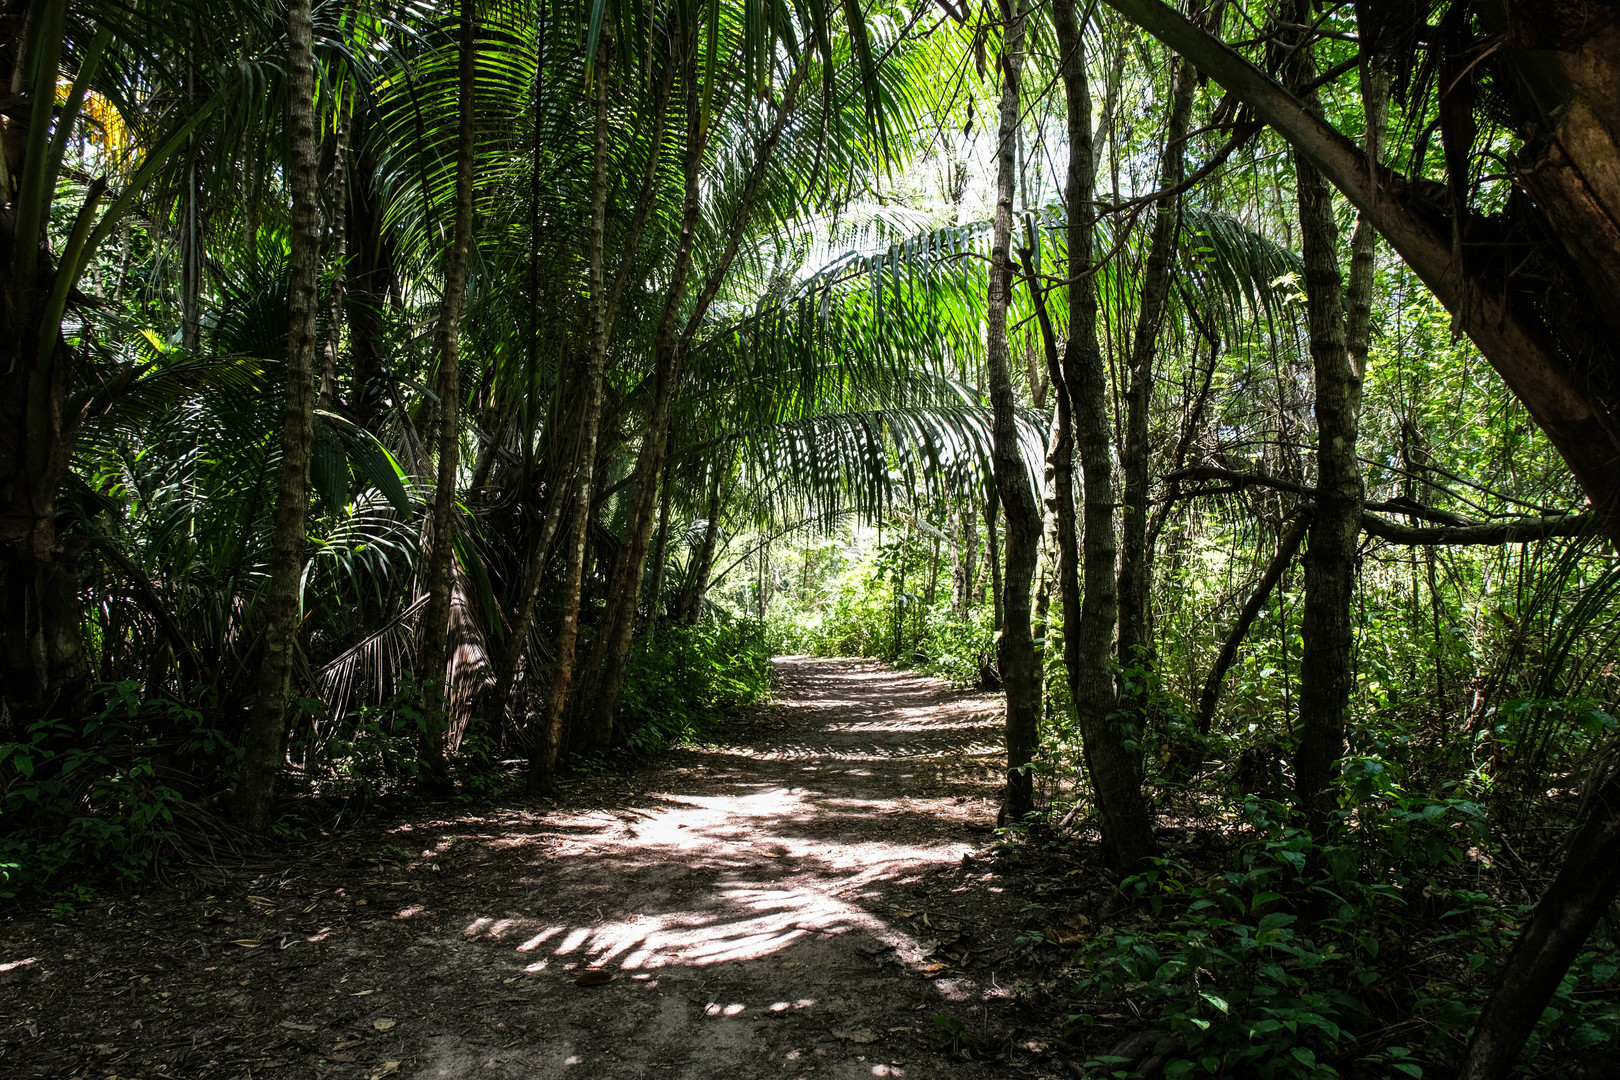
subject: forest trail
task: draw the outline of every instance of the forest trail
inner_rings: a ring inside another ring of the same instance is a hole
[[[997,985],[995,962],[1011,946],[1019,904],[974,859],[992,838],[1002,766],[999,702],[873,662],[780,658],[777,701],[625,777],[585,776],[556,804],[521,801],[459,817],[431,807],[407,819],[320,840],[277,873],[238,875],[206,892],[153,889],[56,923],[37,916],[0,922],[0,1072],[12,1077],[230,1080],[251,1078],[691,1078],[779,1076],[966,1078],[1006,1075],[994,1057],[1013,1029],[1011,988]],[[978,1046],[974,1062],[952,1053],[953,1029]],[[583,970],[601,972],[602,985],[578,985]]]

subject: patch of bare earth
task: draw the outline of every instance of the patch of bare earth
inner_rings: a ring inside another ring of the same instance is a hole
[[[1038,1076],[1014,1034],[1023,1011],[1007,959],[1022,902],[999,888],[984,858],[1001,778],[1000,703],[875,663],[782,658],[777,704],[714,731],[711,745],[681,747],[630,776],[579,778],[559,802],[518,802],[468,815],[437,810],[286,851],[280,873],[239,875],[206,893],[152,889],[61,921],[21,915],[0,923],[0,1075],[15,1078],[298,1078],[741,1077],[810,1074],[845,1078]]]

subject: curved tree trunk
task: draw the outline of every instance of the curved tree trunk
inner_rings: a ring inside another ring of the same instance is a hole
[[[1034,755],[1041,712],[1041,673],[1032,635],[1031,591],[1041,528],[1041,515],[1021,449],[1006,322],[1013,272],[1009,254],[1016,173],[1015,140],[1019,123],[1027,12],[1025,0],[1003,0],[1002,76],[998,136],[998,166],[988,294],[986,363],[993,414],[993,462],[996,487],[1006,514],[1006,564],[1003,588],[1003,629],[998,645],[998,659],[1006,696],[1007,785],[1004,812],[1008,821],[1018,821],[1034,809],[1033,779],[1027,767]]]
[[[1095,175],[1090,92],[1085,66],[1084,43],[1073,0],[1055,0],[1052,11],[1060,51],[1068,117],[1070,156],[1067,179],[1070,335],[1063,366],[1084,482],[1083,541],[1083,594],[1078,615],[1066,629],[1065,659],[1106,852],[1115,865],[1130,869],[1155,853],[1151,818],[1142,797],[1140,757],[1127,748],[1125,734],[1114,717],[1116,697],[1113,673],[1113,637],[1117,614],[1117,595],[1114,480],[1110,449],[1107,372],[1096,335],[1097,302],[1092,260],[1094,224],[1093,189]]]
[[[255,697],[244,733],[243,767],[233,797],[236,816],[250,832],[269,830],[275,780],[284,759],[285,715],[300,613],[300,595],[309,493],[309,472],[315,392],[314,373],[319,255],[318,176],[312,17],[309,0],[292,0],[288,9],[288,115],[290,162],[288,176],[292,199],[287,375],[276,502],[270,551],[269,580],[263,602],[266,609],[265,643],[257,679]]]
[[[1264,609],[1270,595],[1293,560],[1305,536],[1308,519],[1302,516],[1295,519],[1279,539],[1277,551],[1225,639],[1207,678],[1200,697],[1196,721],[1197,730],[1202,735],[1208,735],[1226,674],[1235,660],[1237,652],[1254,621]]]
[[[450,698],[449,655],[449,624],[453,575],[453,540],[457,527],[456,499],[459,462],[460,353],[459,332],[465,297],[473,235],[475,142],[476,44],[476,0],[461,0],[459,56],[459,114],[453,240],[446,268],[444,290],[435,338],[439,367],[438,394],[440,398],[437,477],[432,517],[433,532],[427,579],[429,598],[421,623],[422,644],[418,673],[426,689],[425,720],[419,741],[420,781],[425,790],[442,793],[452,788],[444,747]]]

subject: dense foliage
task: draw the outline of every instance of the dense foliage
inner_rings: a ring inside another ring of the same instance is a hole
[[[1612,127],[1620,22],[1603,4],[1426,3],[1000,4],[462,1],[116,4],[33,0],[0,19],[0,71],[9,77],[0,174],[0,899],[69,903],[233,843],[390,808],[397,797],[543,794],[603,754],[657,750],[766,695],[773,650],[877,657],[1006,694],[1008,859],[1082,849],[1107,883],[1109,926],[1059,935],[1033,910],[1029,934],[1072,951],[1076,1026],[1123,999],[1161,1027],[1151,1050],[1097,1068],[1246,1076],[1577,1074],[1617,1032],[1612,906],[1620,886],[1620,473],[1613,469],[1620,306],[1620,137]]]

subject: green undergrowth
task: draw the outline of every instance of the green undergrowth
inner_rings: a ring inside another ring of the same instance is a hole
[[[37,721],[16,741],[0,743],[0,902],[53,904],[64,915],[102,889],[133,886],[176,859],[190,837],[228,827],[219,819],[242,752],[231,733],[214,727],[201,711],[164,699],[142,697],[137,682],[121,682],[101,687],[102,706],[84,719]],[[285,816],[275,830],[288,838],[350,825],[362,818],[401,812],[413,801],[420,770],[418,739],[427,719],[422,686],[402,679],[386,703],[359,709],[337,730],[310,723],[319,702],[294,703],[290,752],[296,767],[282,780]],[[758,621],[738,619],[667,625],[637,639],[626,676],[619,716],[625,740],[614,753],[649,754],[693,737],[716,718],[765,700],[774,682],[771,655]],[[518,790],[522,783],[521,763],[495,763],[486,722],[473,718],[450,759],[461,802],[489,801]],[[598,763],[575,761],[572,766],[589,770]]]
[[[620,723],[630,732],[626,745],[634,752],[652,752],[695,736],[709,723],[732,711],[760,703],[771,693],[775,672],[762,625],[757,620],[741,619],[730,621],[705,621],[696,625],[664,624],[637,639],[628,666],[620,710]]]
[[[1481,804],[1463,797],[1401,796],[1361,803],[1343,822],[1339,842],[1317,845],[1280,804],[1248,798],[1230,829],[1240,841],[1229,857],[1214,864],[1191,851],[1154,860],[1152,867],[1123,881],[1113,905],[1120,910],[1072,953],[1073,1004],[1067,1027],[1076,1041],[1104,1015],[1130,1010],[1165,1033],[1165,1078],[1212,1076],[1277,1080],[1448,1076],[1530,906],[1487,853],[1494,848]],[[1620,1040],[1620,992],[1611,927],[1597,930],[1562,983],[1529,1042],[1521,1076],[1567,1077]],[[1094,1056],[1089,1076],[1131,1077],[1125,1060]]]

